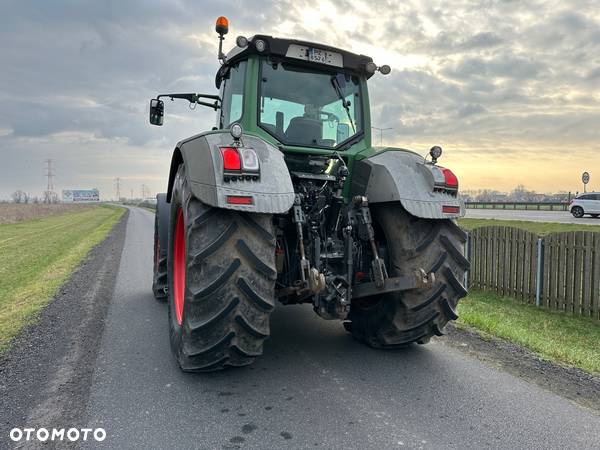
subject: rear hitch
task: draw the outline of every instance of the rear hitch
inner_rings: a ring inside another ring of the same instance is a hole
[[[433,272],[428,274],[422,269],[418,269],[412,276],[404,276],[388,278],[384,279],[384,284],[380,287],[377,282],[372,282],[354,285],[352,299],[362,298],[391,293],[424,288],[431,286],[435,283],[435,276]]]

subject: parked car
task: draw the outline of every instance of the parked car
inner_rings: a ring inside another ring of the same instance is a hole
[[[591,215],[592,217],[596,217],[600,216],[600,193],[588,193],[580,195],[571,201],[570,206],[570,211],[575,218],[580,218],[587,214]]]

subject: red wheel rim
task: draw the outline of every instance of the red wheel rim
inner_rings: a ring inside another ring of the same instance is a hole
[[[184,226],[183,212],[180,207],[177,214],[174,241],[173,274],[174,306],[177,323],[181,326],[183,313],[185,294],[186,257],[185,231]]]

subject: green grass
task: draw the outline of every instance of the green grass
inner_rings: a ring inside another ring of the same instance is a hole
[[[468,325],[483,333],[511,341],[529,349],[545,359],[577,367],[591,373],[600,374],[600,322],[592,319],[567,315],[559,312],[552,312],[545,310],[494,294],[482,292],[473,292],[458,305],[459,323]]]
[[[458,223],[463,229],[470,230],[477,228],[489,226],[502,226],[519,228],[541,235],[545,235],[553,233],[575,231],[591,231],[600,232],[600,220],[597,225],[584,225],[526,221],[505,220],[485,219],[459,219]]]
[[[123,208],[112,206],[100,206],[82,211],[12,224],[0,225],[0,353],[6,350],[10,342],[25,325],[33,321],[41,308],[47,304],[60,287],[93,247],[102,241],[124,212]]]

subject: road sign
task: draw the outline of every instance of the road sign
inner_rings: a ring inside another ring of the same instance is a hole
[[[582,180],[583,184],[588,184],[590,180],[590,176],[588,172],[584,172],[582,175]]]

